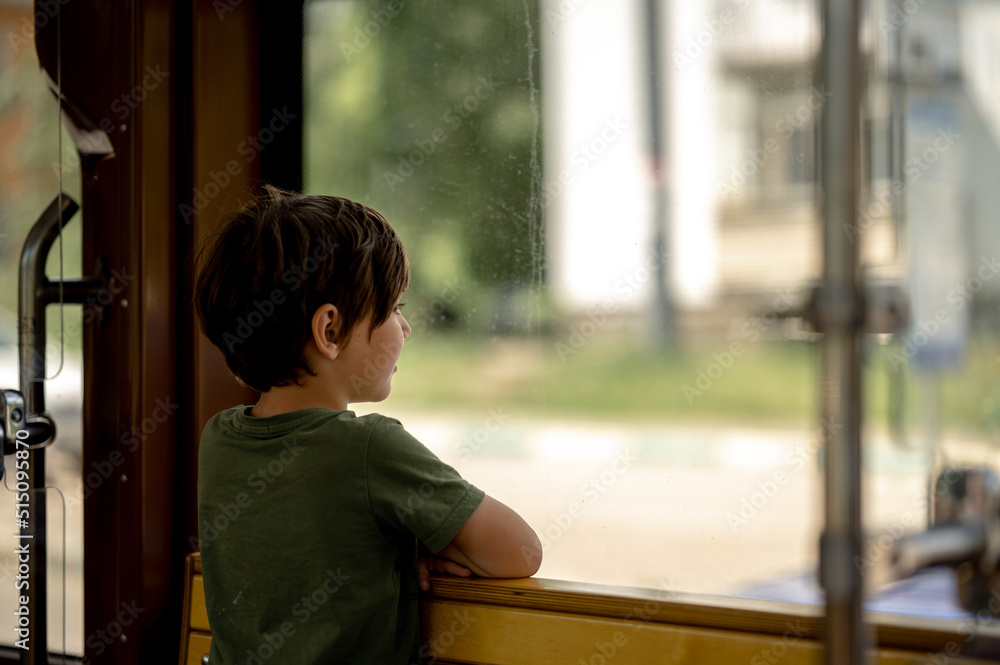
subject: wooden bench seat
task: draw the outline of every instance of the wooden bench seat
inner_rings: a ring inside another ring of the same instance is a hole
[[[785,665],[822,662],[822,608],[781,603],[540,579],[498,580],[435,577],[429,594],[421,601],[426,652],[440,663],[482,665],[520,665],[562,663],[569,665],[713,665],[781,663]],[[995,662],[1000,650],[1000,627],[996,623],[946,621],[888,615],[868,615],[879,665],[947,664],[952,665],[984,665]],[[184,613],[180,665],[200,665],[211,641],[205,605],[200,556],[196,553],[187,557]],[[974,623],[976,635],[969,634]]]
[[[186,556],[185,567],[185,582],[182,615],[182,629],[180,649],[180,665],[201,665],[203,657],[208,654],[211,641],[211,635],[207,613],[200,553],[196,552]]]

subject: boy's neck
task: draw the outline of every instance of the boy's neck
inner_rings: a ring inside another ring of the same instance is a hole
[[[254,417],[268,417],[310,408],[322,408],[334,410],[346,410],[347,402],[327,392],[317,389],[307,381],[303,386],[293,384],[282,386],[275,386],[260,395],[259,399],[248,414]]]

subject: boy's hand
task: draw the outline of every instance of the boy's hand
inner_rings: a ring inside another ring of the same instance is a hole
[[[420,589],[427,592],[430,588],[430,571],[461,577],[468,577],[472,575],[472,571],[468,568],[448,559],[436,556],[426,551],[421,554],[418,560],[418,576]]]

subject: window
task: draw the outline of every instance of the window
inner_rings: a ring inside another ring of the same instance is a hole
[[[6,268],[0,272],[0,387],[18,390],[17,331],[17,303],[18,259],[29,229],[59,191],[60,177],[63,191],[80,202],[79,162],[72,141],[62,132],[56,101],[40,76],[34,44],[34,11],[31,3],[5,2],[0,3],[0,32],[6,36],[0,55],[0,151],[5,156],[0,162],[0,263]],[[80,306],[50,306],[47,313],[47,362],[46,405],[57,425],[57,439],[46,451],[46,483],[57,490],[47,490],[48,576],[48,644],[53,653],[83,654],[83,484],[81,478],[82,420],[82,316]],[[81,276],[81,230],[79,219],[68,225],[49,256],[47,275]],[[0,610],[9,618],[17,607],[15,589],[17,561],[12,547],[4,547],[0,554]],[[0,534],[17,534],[11,477],[0,492]],[[4,628],[0,641],[9,646],[16,639],[14,631]],[[13,468],[13,457],[4,460],[8,474]]]
[[[306,6],[306,188],[360,199],[386,214],[410,249],[414,274],[406,313],[413,328],[389,400],[371,408],[390,413],[475,483],[522,513],[544,540],[543,577],[814,601],[820,494],[817,359],[798,313],[810,284],[821,274],[814,134],[827,94],[813,82],[820,41],[819,14],[811,1],[663,3],[656,31],[649,29],[648,5],[609,1],[489,3],[481,6],[438,0],[404,2],[312,2]],[[915,13],[871,2],[865,23],[865,54],[871,65],[865,111],[871,168],[861,241],[872,276],[906,284],[916,304],[910,330],[870,341],[866,402],[866,519],[872,530],[926,527],[927,476],[933,460],[994,460],[993,355],[997,282],[983,247],[996,246],[987,214],[995,188],[986,184],[996,166],[995,100],[981,56],[998,15],[996,9],[927,2]],[[901,80],[885,62],[897,30],[921,41],[920,58]],[[879,201],[892,187],[887,174],[905,183],[898,199]],[[951,324],[927,330],[942,306]],[[662,65],[652,78],[651,41]],[[658,127],[663,138],[659,155],[651,147]]]

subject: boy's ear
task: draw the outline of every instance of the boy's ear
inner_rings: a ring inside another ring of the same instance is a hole
[[[339,356],[340,346],[335,342],[341,329],[342,321],[338,311],[334,305],[328,303],[321,306],[314,312],[311,323],[313,340],[320,354],[332,360]]]

